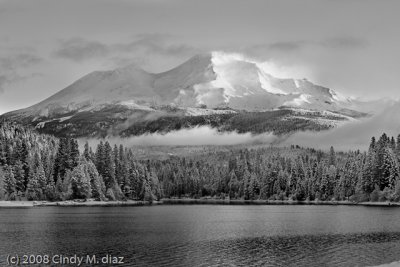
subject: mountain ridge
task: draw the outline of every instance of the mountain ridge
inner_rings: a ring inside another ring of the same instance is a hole
[[[94,106],[115,103],[120,101],[133,100],[138,104],[145,104],[173,105],[187,107],[196,107],[202,105],[206,105],[212,108],[227,107],[249,110],[258,110],[278,108],[279,106],[306,107],[310,109],[324,110],[326,109],[337,110],[343,105],[347,105],[350,100],[340,100],[332,89],[317,85],[305,79],[286,79],[277,78],[262,70],[257,63],[243,59],[239,60],[231,56],[214,52],[195,56],[173,69],[159,73],[149,73],[135,65],[131,65],[113,70],[91,72],[55,94],[37,104],[22,110],[45,115],[48,107],[50,113],[58,108],[64,108],[68,111],[90,105]]]
[[[326,111],[333,112],[335,118],[332,122],[346,120],[365,115],[352,109],[354,105],[351,99],[342,97],[333,90],[313,83],[305,79],[278,78],[265,71],[260,63],[236,55],[218,52],[196,55],[178,66],[167,71],[159,73],[148,73],[136,65],[130,65],[112,70],[91,72],[60,91],[40,102],[27,108],[3,114],[2,118],[17,119],[48,133],[57,132],[63,129],[74,135],[79,135],[79,127],[85,127],[84,123],[95,124],[92,128],[83,134],[88,135],[104,134],[103,128],[117,129],[126,132],[126,125],[156,118],[157,124],[153,130],[165,131],[179,129],[179,126],[169,127],[162,121],[162,117],[173,117],[172,122],[180,121],[184,128],[209,123],[223,130],[229,129],[243,131],[253,127],[231,127],[230,119],[235,117],[235,123],[248,116],[241,113],[252,113],[263,126],[259,129],[274,130],[271,125],[266,128],[262,120],[270,118],[275,110],[290,110],[280,118],[280,122],[286,125],[287,115],[305,114],[302,110],[308,110],[308,124],[301,124],[300,130],[310,129],[309,124],[315,125],[315,110],[321,120],[320,125],[326,125]],[[180,119],[189,116],[203,116],[205,120]],[[133,134],[146,132],[148,129],[133,131]],[[310,128],[321,129],[314,126]]]

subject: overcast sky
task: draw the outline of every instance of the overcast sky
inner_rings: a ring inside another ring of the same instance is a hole
[[[159,72],[175,66],[197,53],[218,50],[241,53],[258,61],[268,61],[291,70],[299,78],[305,77],[319,84],[333,88],[347,95],[371,98],[383,97],[400,98],[400,88],[398,84],[400,65],[400,37],[398,28],[400,24],[400,1],[396,0],[231,0],[69,0],[62,1],[46,0],[0,0],[0,113],[32,105],[58,91],[90,71],[108,69],[135,63],[152,72]]]

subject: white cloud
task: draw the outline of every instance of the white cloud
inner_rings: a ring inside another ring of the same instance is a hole
[[[165,134],[157,133],[153,134],[149,134],[127,138],[112,137],[105,139],[114,144],[123,144],[128,147],[137,146],[175,146],[184,145],[188,146],[211,145],[233,145],[259,143],[273,143],[278,141],[278,137],[269,133],[257,135],[253,135],[249,133],[240,134],[236,132],[227,132],[221,133],[210,127],[203,126],[201,127],[196,127],[189,129],[185,129],[177,131],[173,131]],[[97,139],[89,139],[90,144],[95,144],[100,141]]]
[[[365,150],[367,149],[370,141],[373,136],[378,137],[385,133],[390,136],[397,136],[400,132],[400,124],[397,119],[400,112],[400,102],[390,105],[377,114],[371,117],[362,119],[358,121],[353,121],[345,123],[338,127],[332,130],[320,132],[300,132],[290,137],[282,143],[286,145],[295,144],[308,147],[327,149],[331,146],[333,146],[338,150],[343,150],[343,151],[360,149]]]

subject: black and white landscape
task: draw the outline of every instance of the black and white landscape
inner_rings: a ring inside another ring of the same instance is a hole
[[[394,266],[400,265],[400,143],[400,97],[397,74],[400,67],[398,47],[400,40],[396,34],[399,4],[395,1],[358,0],[250,1],[224,0],[214,1],[152,0],[18,1],[0,1],[0,265],[69,266]]]

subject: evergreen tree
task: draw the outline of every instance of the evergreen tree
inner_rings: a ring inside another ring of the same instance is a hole
[[[396,181],[399,177],[399,165],[398,160],[396,156],[391,148],[387,148],[384,150],[383,163],[382,174],[383,174],[382,178],[380,182],[380,189],[382,190],[387,187],[392,188],[396,187],[395,186]]]
[[[395,152],[396,156],[400,159],[400,133],[397,137],[396,147]]]
[[[69,139],[69,164],[68,169],[71,170],[77,166],[79,161],[80,154],[79,151],[79,147],[78,143],[76,139]]]
[[[7,194],[7,198],[10,200],[15,200],[16,196],[16,182],[11,166],[6,165],[5,167],[4,180],[4,185],[5,193]]]
[[[40,200],[45,200],[46,198],[44,191],[46,187],[47,178],[46,180],[44,169],[41,162],[37,168],[36,173],[38,186],[37,190],[38,196]]]
[[[153,202],[151,201],[155,200],[155,196],[153,194],[151,187],[151,182],[148,175],[146,175],[144,180],[142,184],[142,187],[140,195],[141,195],[141,199],[145,200],[146,201]]]
[[[361,180],[361,187],[363,192],[370,193],[374,190],[375,185],[377,182],[376,177],[375,179],[376,173],[376,161],[375,152],[374,152],[370,150],[367,157],[366,162],[363,169],[363,174]]]
[[[100,175],[104,176],[105,157],[104,150],[104,145],[102,141],[101,140],[97,147],[95,155],[96,159],[96,160],[95,164],[98,171]]]
[[[336,164],[336,154],[334,150],[333,146],[330,147],[329,160],[329,166],[335,166]]]
[[[235,198],[240,186],[236,175],[234,169],[232,169],[229,176],[229,184],[228,182],[229,190],[229,194],[230,198]]]
[[[258,184],[257,179],[255,174],[254,173],[250,175],[250,178],[248,188],[249,199],[253,200],[256,199],[259,190],[258,189]]]
[[[29,176],[29,180],[27,186],[26,192],[26,196],[28,200],[40,200],[41,195],[41,191],[39,187],[38,175],[36,172],[33,167],[31,168],[30,169]]]
[[[68,147],[68,140],[65,138],[61,138],[59,141],[57,153],[55,160],[54,169],[54,179],[57,179],[57,177],[61,177],[62,180],[65,175],[65,173],[68,168],[67,161],[69,156]]]
[[[376,147],[376,141],[375,137],[372,137],[371,140],[369,148],[370,152],[371,150],[374,151]]]
[[[25,187],[25,172],[23,163],[18,159],[15,164],[14,167],[14,175],[16,182],[16,190],[20,192],[25,192],[26,188]]]
[[[104,146],[104,156],[103,163],[104,161],[103,171],[102,175],[107,189],[109,188],[113,188],[116,183],[115,176],[115,164],[112,149],[108,141],[107,141]]]
[[[89,161],[87,163],[87,172],[90,178],[90,182],[92,193],[92,197],[98,200],[105,200],[105,187],[104,182],[101,176],[99,175],[97,170],[93,162]]]
[[[73,196],[74,193],[72,183],[73,178],[72,177],[72,172],[69,170],[67,170],[65,174],[64,179],[59,178],[57,181],[57,185],[56,186],[58,193],[58,198],[64,201],[72,199],[74,195]]]
[[[78,164],[73,170],[71,174],[72,178],[71,184],[72,188],[72,197],[75,199],[87,199],[91,197],[91,185],[90,178],[89,174],[87,170],[88,168],[86,159],[83,156]]]
[[[246,166],[245,169],[243,176],[243,182],[242,180],[243,188],[243,195],[245,200],[249,200],[250,198],[250,192],[249,187],[250,183],[251,175]]]
[[[117,146],[118,145],[114,145],[113,152],[113,154],[112,152],[114,158],[115,178],[116,181],[119,186],[122,186],[123,182],[122,171],[122,165],[120,159],[119,150]]]
[[[392,135],[390,142],[390,147],[392,150],[393,151],[397,150],[396,149],[396,142],[393,136]]]
[[[2,167],[0,167],[0,200],[4,200],[5,198],[4,184],[4,180],[5,178],[4,173]],[[1,146],[1,142],[0,144]]]
[[[50,201],[54,201],[57,200],[57,196],[58,197],[56,193],[56,185],[54,181],[53,177],[49,177],[47,180],[46,185],[44,189],[44,194],[46,199]]]
[[[84,146],[84,150],[83,155],[84,156],[86,160],[92,160],[91,156],[90,149],[88,141],[86,141]]]

